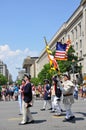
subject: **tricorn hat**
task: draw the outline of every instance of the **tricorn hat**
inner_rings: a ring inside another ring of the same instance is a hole
[[[55,78],[53,78],[53,81],[56,83],[59,81]]]
[[[31,75],[27,73],[24,73],[24,77],[25,76],[29,79],[31,79]]]
[[[49,80],[48,79],[44,79],[44,83],[49,83]]]

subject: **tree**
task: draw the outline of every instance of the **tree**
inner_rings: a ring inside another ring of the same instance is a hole
[[[39,74],[38,73],[38,77],[41,84],[42,83],[43,85],[44,79],[48,79],[50,82],[51,84],[51,80],[54,73],[55,75],[56,71],[51,70],[50,65],[51,64],[45,64],[43,68]]]
[[[4,85],[8,83],[6,82],[8,81],[6,77],[1,74],[0,75],[0,85]]]
[[[18,80],[20,79],[16,80],[16,83],[20,86],[22,84],[22,80]]]
[[[31,78],[31,83],[32,83],[36,86],[38,86],[39,82],[40,82],[39,79],[40,78]]]

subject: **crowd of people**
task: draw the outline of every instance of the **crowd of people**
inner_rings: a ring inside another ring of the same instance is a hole
[[[51,85],[49,80],[47,79],[44,80],[44,84],[42,86],[39,82],[39,84],[36,88],[31,82],[30,80],[32,76],[26,73],[27,74],[24,74],[24,79],[23,77],[21,85],[17,85],[16,83],[13,84],[8,86],[4,85],[1,87],[0,88],[0,92],[1,100],[6,101],[11,101],[9,100],[16,101],[18,100],[19,103],[20,113],[18,114],[22,115],[22,121],[18,124],[20,125],[24,125],[28,123],[34,123],[34,120],[31,114],[30,109],[33,105],[34,99],[41,98],[39,99],[43,99],[44,103],[43,102],[43,107],[39,110],[44,111],[47,109],[47,102],[49,105],[49,110],[51,110],[51,113],[54,113],[56,117],[57,116],[61,116],[64,110],[62,109],[61,105],[61,101],[63,102],[65,110],[65,114],[66,113],[64,121],[70,121],[74,119],[75,119],[75,117],[72,111],[72,105],[74,102],[74,97],[77,101],[78,99],[79,92],[82,95],[80,96],[86,98],[86,84],[84,81],[83,86],[79,87],[79,86],[76,82],[72,82],[68,74],[64,74],[63,77],[63,78],[58,77],[58,75],[53,76],[52,79],[52,85]]]
[[[2,88],[0,85],[1,90],[0,88],[0,100],[7,101],[11,101],[12,100],[16,101],[18,98],[18,94],[19,86],[15,83],[14,83],[10,85],[2,85]]]

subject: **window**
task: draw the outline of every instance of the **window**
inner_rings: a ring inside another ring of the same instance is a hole
[[[79,36],[81,36],[81,23],[79,23]]]
[[[74,31],[73,30],[71,31],[72,37],[72,41],[74,41]]]
[[[78,51],[76,54],[77,58],[78,56]]]
[[[82,49],[80,52],[80,58],[82,58]]]
[[[76,50],[78,50],[78,42],[76,42]]]
[[[0,67],[0,72],[2,75],[3,69],[2,71],[2,67]]]
[[[64,38],[63,36],[62,42],[64,43]]]
[[[82,48],[82,40],[80,40],[80,48]]]
[[[75,39],[77,39],[77,26],[75,29]]]

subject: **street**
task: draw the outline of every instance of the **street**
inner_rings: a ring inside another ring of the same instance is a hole
[[[65,112],[63,112],[62,116],[54,116],[54,113],[50,113],[50,112],[48,105],[46,111],[40,111],[41,107],[42,109],[43,104],[43,100],[35,100],[34,103],[33,107],[31,107],[31,112],[33,117],[35,121],[35,123],[34,124],[30,124],[22,125],[23,126],[17,125],[21,122],[22,118],[22,115],[19,115],[19,106],[18,101],[6,101],[8,102],[1,101],[0,104],[0,130],[25,130],[23,129],[28,130],[35,130],[33,129],[38,130],[86,130],[86,100],[84,100],[80,98],[77,101],[76,99],[74,105],[73,103],[72,111],[73,111],[76,118],[74,118],[76,119],[70,122],[63,122],[63,121],[65,117]],[[61,103],[63,110],[64,108],[64,107],[62,103]]]

